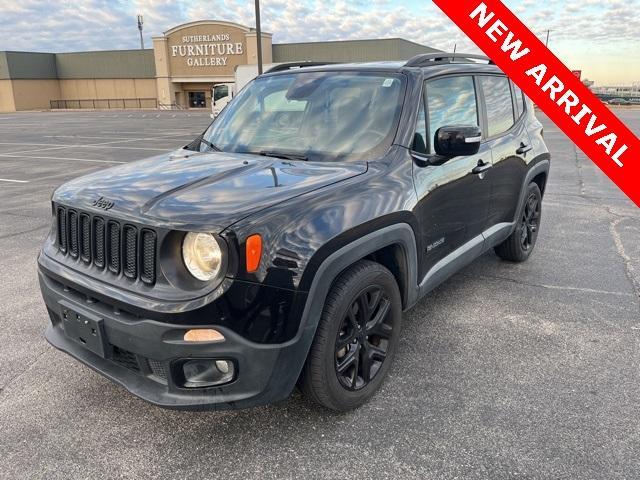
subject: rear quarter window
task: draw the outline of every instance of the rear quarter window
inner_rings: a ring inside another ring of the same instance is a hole
[[[510,86],[508,78],[500,76],[480,76],[479,80],[484,96],[485,101],[488,125],[487,137],[493,137],[505,132],[513,126],[515,119]]]
[[[521,89],[516,85],[512,83],[514,90],[515,95],[516,111],[516,118],[520,118],[524,112],[525,102],[524,95]]]

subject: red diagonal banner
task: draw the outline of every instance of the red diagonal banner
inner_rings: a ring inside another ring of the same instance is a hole
[[[636,205],[640,207],[640,140],[549,50],[500,0],[432,0],[479,46],[544,112]]]

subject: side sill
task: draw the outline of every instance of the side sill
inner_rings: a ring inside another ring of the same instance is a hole
[[[486,251],[505,240],[513,231],[515,227],[516,223],[499,223],[488,229],[481,234],[475,237],[448,255],[433,266],[425,276],[419,286],[419,297],[422,297],[434,289],[464,267],[471,263]]]

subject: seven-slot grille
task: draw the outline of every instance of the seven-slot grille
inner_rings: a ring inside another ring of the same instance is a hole
[[[126,224],[122,225],[118,222],[113,220],[106,220],[101,217],[59,206],[56,210],[57,242],[60,252],[69,255],[73,258],[78,258],[86,264],[91,264],[100,269],[106,268],[115,275],[123,274],[128,279],[135,280],[139,278],[146,284],[154,284],[156,279],[156,263],[157,237],[155,232],[147,228],[140,229],[132,225]]]

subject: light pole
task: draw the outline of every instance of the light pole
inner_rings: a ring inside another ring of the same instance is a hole
[[[137,15],[137,21],[140,38],[140,49],[144,49],[143,29],[143,16],[141,15]]]
[[[255,0],[255,12],[256,22],[257,44],[257,49],[258,71],[258,75],[262,75],[263,71],[262,47],[261,30],[260,9],[259,0]]]
[[[550,30],[547,30],[546,41],[545,46],[548,47],[549,40]]]

